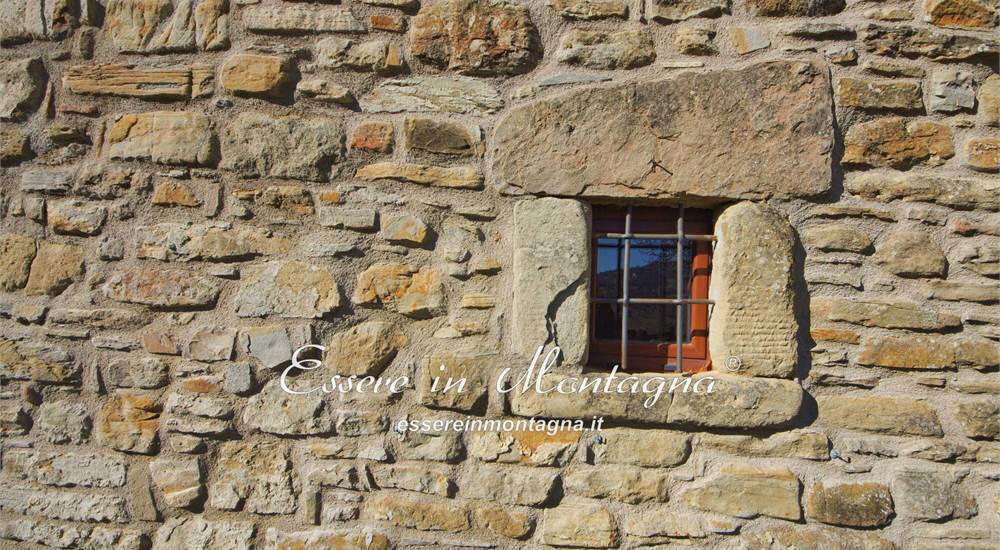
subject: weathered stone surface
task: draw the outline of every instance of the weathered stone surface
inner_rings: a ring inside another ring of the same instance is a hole
[[[495,88],[488,84],[471,78],[427,77],[416,77],[405,79],[393,79],[382,81],[367,95],[358,101],[364,112],[378,113],[421,112],[436,112],[469,114],[481,116],[499,111],[504,103]]]
[[[454,167],[433,166],[417,164],[384,162],[366,165],[358,169],[356,177],[367,180],[388,179],[393,179],[426,186],[459,189],[478,189],[482,187],[483,176],[477,168],[460,166]]]
[[[712,356],[720,358],[737,357],[740,362],[740,372],[757,376],[790,377],[795,371],[798,350],[796,338],[798,329],[794,308],[794,289],[792,277],[794,237],[787,221],[781,213],[767,205],[745,202],[728,207],[716,220],[715,231],[718,239],[713,259],[713,281],[709,296],[716,301],[709,328],[709,349]],[[745,258],[750,246],[761,260],[749,267]]]
[[[33,154],[30,143],[29,135],[16,128],[4,128],[0,130],[0,162],[4,166],[13,166],[24,160],[30,158]]]
[[[364,516],[375,520],[386,521],[396,526],[427,531],[439,531],[460,532],[470,529],[469,513],[467,509],[451,500],[439,499],[401,497],[385,493],[379,493],[365,499]]]
[[[243,421],[248,427],[264,432],[280,435],[313,435],[333,433],[333,419],[328,408],[318,391],[305,395],[296,395],[285,392],[281,387],[278,380],[273,380],[266,385],[260,393],[254,396],[248,401],[243,413]]]
[[[745,69],[681,74],[672,79],[597,88],[582,88],[512,109],[498,122],[494,135],[495,151],[493,169],[500,183],[529,192],[562,195],[751,198],[806,196],[822,193],[830,187],[830,157],[832,145],[830,96],[825,72],[801,62],[773,62],[754,65]],[[748,123],[757,116],[772,121],[767,140]],[[726,160],[717,164],[703,162],[714,155],[713,150]],[[671,172],[650,169],[651,158]],[[566,124],[574,126],[574,132],[563,131]],[[728,128],[723,135],[716,130],[719,126]],[[684,139],[665,139],[683,134]],[[745,111],[752,102],[753,114]]]
[[[952,113],[962,110],[973,110],[976,100],[975,81],[970,73],[950,68],[936,69],[932,74],[930,88],[929,107],[932,111]]]
[[[990,401],[970,401],[960,403],[957,407],[957,417],[963,428],[966,436],[975,439],[1000,439],[1000,405]]]
[[[791,550],[807,550],[817,548],[827,548],[831,550],[896,550],[898,546],[874,532],[867,532],[821,527],[782,526],[744,534],[739,542],[748,550],[771,550],[775,547]]]
[[[1000,75],[993,75],[988,77],[982,84],[979,89],[977,97],[978,102],[977,117],[978,122],[986,126],[1000,126]]]
[[[51,452],[26,449],[12,449],[4,453],[3,466],[4,473],[16,478],[58,487],[76,486],[100,488],[121,487],[125,482],[126,469],[124,460],[117,456],[90,452]]]
[[[315,63],[317,67],[330,69],[347,68],[358,71],[365,71],[374,72],[384,75],[396,74],[403,71],[406,67],[399,46],[384,40],[372,40],[359,43],[349,39],[338,37],[320,39],[315,46]]]
[[[654,20],[663,23],[670,23],[682,21],[693,18],[714,18],[730,12],[730,0],[645,0],[646,13]]]
[[[937,177],[922,175],[913,175],[894,172],[872,172],[857,175],[846,180],[845,187],[848,191],[863,198],[885,202],[896,200],[911,202],[928,202],[960,209],[970,209],[979,208],[991,210],[1000,210],[1000,201],[998,193],[1000,184],[989,180],[981,180]]]
[[[920,84],[913,82],[872,81],[850,78],[840,78],[836,84],[836,104],[841,107],[849,107],[867,110],[889,110],[907,112],[919,112],[923,110],[922,94]]]
[[[202,482],[202,476],[197,458],[192,457],[162,458],[150,462],[149,466],[152,480],[163,495],[164,499],[168,506],[182,508],[190,506],[201,497],[203,487]]]
[[[0,234],[0,291],[7,292],[12,292],[24,287],[29,278],[31,264],[36,254],[36,244],[34,239],[23,235],[12,233]]]
[[[151,396],[138,393],[117,393],[110,398],[99,411],[96,421],[96,434],[99,442],[116,450],[144,454],[152,454],[156,449],[158,440],[157,431],[159,426],[160,408]]]
[[[978,512],[977,502],[961,483],[969,472],[962,470],[924,469],[908,468],[898,472],[892,483],[892,491],[898,515],[902,518],[935,521],[953,518],[973,518]]]
[[[352,107],[357,103],[354,94],[347,88],[325,79],[307,79],[299,81],[295,89],[302,95],[326,102],[330,102],[342,105],[348,107]]]
[[[923,335],[913,336],[869,336],[864,339],[857,360],[859,364],[901,369],[951,369],[966,366],[985,368],[1000,365],[1000,345],[989,340],[973,336],[954,337]]]
[[[537,506],[548,501],[553,493],[560,474],[556,471],[543,469],[522,467],[506,467],[480,464],[474,466],[461,476],[458,483],[462,495],[468,498],[484,499],[502,503],[527,506]]]
[[[688,457],[691,447],[691,436],[687,433],[658,430],[639,430],[620,428],[615,428],[601,431],[602,441],[591,445],[589,450],[592,464],[623,464],[654,468],[672,467],[682,464]]]
[[[274,261],[245,268],[236,300],[237,304],[236,312],[239,317],[258,317],[272,315],[288,318],[319,318],[337,309],[340,305],[340,290],[331,273],[321,267],[297,261],[282,262]]]
[[[560,62],[595,69],[630,69],[644,66],[653,62],[656,57],[655,47],[649,34],[641,31],[615,31],[611,32],[573,29],[563,37],[556,57]]]
[[[396,464],[378,468],[373,471],[374,482],[381,488],[393,488],[446,497],[452,496],[455,490],[454,483],[449,476],[447,470],[431,468],[424,464]]]
[[[465,127],[456,123],[425,118],[409,118],[405,121],[403,130],[406,144],[409,149],[424,152],[460,156],[469,156],[476,152],[474,148],[478,142],[478,136],[473,136]]]
[[[916,435],[940,437],[943,433],[936,413],[932,407],[918,400],[885,396],[858,397],[838,396],[817,396],[820,422],[842,428],[894,435]]]
[[[829,448],[829,439],[823,433],[811,431],[796,430],[777,433],[768,437],[762,437],[739,435],[723,435],[704,433],[698,435],[695,446],[700,449],[708,449],[736,455],[752,457],[778,457],[799,458],[811,460],[828,460],[830,455]]]
[[[713,40],[716,35],[715,31],[708,28],[696,27],[685,27],[677,30],[674,34],[673,43],[677,50],[684,54],[691,55],[713,55],[719,52],[713,43]]]
[[[423,367],[423,372],[418,387],[420,392],[419,397],[421,404],[434,408],[441,408],[465,411],[470,411],[481,405],[486,396],[489,378],[494,366],[495,355],[456,351],[431,353]],[[456,387],[444,392],[445,386],[451,381],[458,381],[462,379],[466,381],[461,392]]]
[[[31,432],[42,440],[56,444],[79,444],[84,442],[89,438],[92,427],[91,419],[85,406],[79,403],[70,403],[59,401],[46,401],[40,408]]]
[[[208,521],[199,516],[173,518],[168,520],[157,530],[153,544],[159,550],[185,550],[193,548],[211,548],[221,550],[240,550],[250,547],[254,532],[254,526],[252,522],[233,522],[220,520]]]
[[[893,298],[856,299],[833,297],[818,297],[811,300],[810,306],[813,317],[831,321],[837,321],[866,326],[892,329],[897,328],[912,330],[930,331],[959,328],[962,320],[956,315],[931,309],[911,301]]]
[[[24,120],[34,113],[39,106],[45,92],[45,87],[48,77],[41,58],[36,57],[16,60],[10,60],[0,63],[0,120],[7,122]]]
[[[845,136],[845,148],[842,162],[849,165],[905,169],[921,164],[933,166],[943,164],[945,160],[955,155],[949,128],[939,123],[921,120],[907,120],[896,117],[888,117],[869,122],[858,123],[850,127]]]
[[[543,466],[561,466],[569,462],[576,450],[581,438],[580,432],[573,430],[562,430],[555,433],[517,430],[513,431],[477,431],[470,434],[468,449],[469,454],[485,462],[516,463]]]
[[[545,510],[542,528],[542,539],[545,544],[562,547],[609,548],[617,547],[619,542],[618,525],[611,513],[603,506],[582,501],[578,502],[564,500],[558,507]]]
[[[8,512],[43,516],[48,518],[74,521],[113,522],[127,522],[129,517],[124,497],[117,495],[80,493],[18,485],[7,483],[0,491],[0,510]]]
[[[965,164],[971,169],[982,172],[995,172],[1000,171],[1000,138],[980,137],[968,140],[964,145],[963,152],[965,159]]]
[[[669,474],[663,471],[617,465],[612,466],[577,466],[565,472],[562,478],[562,484],[566,494],[598,499],[611,499],[631,504],[639,504],[649,502],[664,502],[668,500],[668,491],[671,485]]]
[[[475,522],[478,527],[509,538],[522,539],[528,536],[534,527],[534,521],[530,515],[520,511],[510,510],[503,507],[486,505],[475,509],[473,515]]]
[[[108,31],[114,45],[120,53],[159,53],[190,52],[199,47],[204,50],[216,50],[228,47],[228,3],[215,0],[202,0],[198,2],[180,2],[174,3],[170,0],[114,0],[108,3],[106,14]]]
[[[550,198],[517,202],[514,212],[514,257],[515,291],[512,307],[513,323],[512,346],[515,352],[526,358],[532,357],[539,346],[555,345],[560,347],[563,359],[570,364],[582,364],[587,354],[588,338],[586,328],[589,316],[589,303],[590,263],[588,215],[584,205],[577,201]]]
[[[138,530],[120,529],[103,526],[91,526],[75,524],[62,524],[34,519],[25,518],[5,521],[0,527],[0,538],[30,544],[54,548],[105,548],[115,550],[133,550],[142,547],[146,537]]]
[[[932,299],[963,302],[995,303],[1000,301],[996,286],[992,284],[968,284],[957,282],[937,280],[939,281],[929,281],[925,286],[925,297]]]
[[[318,215],[317,220],[320,225],[327,227],[343,228],[358,231],[372,231],[378,226],[378,213],[376,210],[367,208],[347,208],[340,206],[320,206],[318,210]]]
[[[841,12],[845,7],[846,3],[842,0],[750,0],[749,7],[754,14],[766,16],[820,16],[831,15]]]
[[[306,118],[291,115],[277,118],[259,112],[241,112],[226,127],[221,140],[223,160],[219,167],[235,171],[243,177],[271,177],[317,181],[325,181],[329,178],[332,167],[343,159],[343,143],[345,138],[341,124],[333,119],[316,117]]]
[[[407,339],[394,324],[381,321],[369,321],[357,325],[345,331],[335,334],[328,343],[323,360],[324,365],[333,372],[344,375],[368,375],[377,376],[387,367],[401,347],[406,345]]]
[[[84,271],[83,249],[77,245],[55,243],[50,241],[40,241],[31,268],[24,290],[27,295],[44,295],[55,296],[61,293],[70,285],[83,275]]]
[[[80,382],[82,369],[75,356],[64,348],[46,343],[18,342],[0,338],[0,378],[8,380],[29,380],[59,384],[76,384]]]
[[[409,265],[394,263],[376,263],[358,275],[358,279],[351,299],[354,304],[370,307],[393,307],[398,313],[411,317],[419,318],[432,317],[442,313],[445,305],[445,295],[439,271],[429,267],[416,268]]]
[[[161,164],[176,165],[213,166],[217,158],[217,149],[209,118],[202,113],[178,111],[156,111],[144,113],[122,115],[112,126],[107,135],[106,153],[109,158],[119,160],[145,160]]]
[[[239,96],[261,97],[279,100],[287,98],[293,88],[292,84],[294,79],[292,65],[289,60],[281,56],[252,54],[239,54],[228,57],[223,63],[220,69],[220,82],[225,89]]]
[[[714,534],[730,534],[739,529],[740,524],[737,520],[710,518],[700,514],[670,514],[665,509],[654,508],[647,511],[633,515],[624,522],[622,530],[630,542],[637,543],[642,546],[673,542],[677,539],[703,539]]]
[[[996,5],[982,0],[926,0],[923,4],[924,20],[940,27],[962,29],[990,29],[997,26],[998,18]]]
[[[418,247],[425,245],[431,237],[430,231],[428,227],[421,219],[409,214],[403,214],[390,217],[384,221],[380,234],[385,239],[394,244],[400,244],[405,246]]]
[[[289,514],[295,510],[295,498],[292,486],[291,464],[287,447],[273,440],[249,444],[242,442],[227,442],[220,447],[216,468],[218,477],[209,487],[209,504],[214,508],[222,510],[244,510],[259,514]]]
[[[541,47],[539,37],[526,6],[502,0],[483,2],[471,0],[445,0],[424,6],[411,21],[410,48],[413,55],[419,59],[445,69],[467,75],[510,75],[523,73],[532,69],[540,56]]]
[[[252,5],[243,10],[244,25],[251,31],[268,34],[301,34],[334,32],[357,33],[366,31],[365,26],[355,16],[349,8],[336,6],[297,4],[279,4],[277,5]]]
[[[740,55],[744,55],[770,47],[771,43],[767,30],[760,27],[729,27],[728,34],[734,50]]]
[[[283,529],[269,528],[266,533],[267,548],[270,550],[321,549],[325,548],[343,550],[389,550],[393,547],[391,541],[384,534],[365,529],[360,530],[356,528],[346,529],[316,529],[307,531],[287,532]]]
[[[55,233],[60,234],[87,236],[95,235],[100,233],[107,219],[107,207],[77,200],[66,200],[48,202],[48,222]]]
[[[810,489],[806,506],[807,517],[828,524],[859,528],[884,526],[889,523],[894,512],[892,499],[888,486],[876,483],[847,483],[828,486],[818,483]]]
[[[149,267],[135,267],[111,274],[103,288],[105,296],[115,301],[141,304],[159,308],[202,308],[214,305],[221,290],[217,282],[207,277],[197,275],[190,271]]]
[[[868,24],[859,29],[861,38],[867,50],[873,54],[897,57],[917,58],[924,57],[937,61],[955,61],[987,59],[991,56],[995,57],[1000,50],[1000,44],[998,40],[965,35],[940,33],[932,30],[907,26],[885,26],[874,24]]]
[[[155,357],[144,357],[132,360],[126,359],[109,363],[105,378],[106,382],[114,387],[131,388],[154,389],[165,386],[169,379],[168,365],[160,359]]]
[[[351,135],[350,144],[351,150],[360,150],[381,153],[391,153],[394,147],[394,129],[392,124],[380,121],[370,121],[361,124],[354,128]]]
[[[195,76],[202,71],[211,70],[209,66],[197,64],[189,66],[159,67],[140,68],[133,65],[121,64],[75,65],[67,69],[63,76],[63,87],[76,94],[93,95],[105,95],[151,99],[185,99],[198,95],[199,87],[204,85],[195,80]]]
[[[627,8],[624,0],[548,0],[547,5],[554,9],[562,15],[569,18],[584,20],[593,20],[614,17],[625,18],[627,14]]]
[[[882,238],[878,244],[873,259],[877,264],[887,271],[901,277],[915,278],[924,277],[944,277],[947,267],[947,260],[939,245],[933,241],[928,233],[921,231],[897,230]]]
[[[689,504],[699,509],[745,518],[754,518],[762,515],[795,521],[799,520],[802,515],[799,503],[801,484],[798,478],[792,471],[782,468],[771,468],[743,465],[728,465],[723,467],[717,475],[686,491],[683,495]]]
[[[784,380],[729,375],[718,373],[714,375],[713,393],[707,393],[703,385],[701,391],[676,391],[670,404],[668,419],[669,423],[714,428],[738,428],[749,429],[787,425],[797,417],[802,406],[805,394],[797,382]]]
[[[871,247],[871,240],[863,230],[850,225],[839,223],[824,223],[826,224],[813,225],[802,230],[801,237],[803,242],[807,247],[827,252],[845,252],[864,253],[869,251]]]

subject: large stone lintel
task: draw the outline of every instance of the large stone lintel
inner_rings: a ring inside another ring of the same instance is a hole
[[[830,189],[833,141],[832,101],[827,70],[815,63],[800,61],[772,61],[738,69],[683,73],[671,79],[581,88],[517,107],[499,121],[494,134],[494,176],[499,187],[536,194],[580,196],[683,198],[708,202],[730,199],[790,198],[821,195]]]
[[[518,416],[569,419],[604,417],[607,421],[652,426],[685,426],[712,429],[775,429],[789,426],[798,415],[803,403],[805,393],[797,381],[746,377],[715,372],[710,372],[693,376],[688,385],[679,384],[673,393],[665,393],[653,406],[645,407],[644,403],[653,393],[594,393],[590,391],[578,393],[536,392],[533,387],[522,393],[520,386],[509,394],[511,413]],[[580,377],[585,375],[573,374],[549,373],[542,380],[543,389],[554,387],[567,377]],[[650,377],[661,376],[668,380],[665,386],[668,390],[675,375],[656,375],[641,373],[632,375],[639,378],[639,389]],[[613,391],[628,375],[619,373],[610,386]],[[607,376],[607,373],[587,373],[590,378]],[[715,380],[710,394],[706,391],[710,385],[707,376]],[[624,382],[623,388],[631,388],[632,384]],[[650,392],[656,386],[649,384]]]

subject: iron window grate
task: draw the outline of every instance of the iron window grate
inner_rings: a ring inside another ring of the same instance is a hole
[[[684,230],[684,207],[679,207],[676,224],[676,233],[667,234],[647,233],[631,233],[633,208],[628,206],[625,215],[625,233],[595,233],[595,238],[617,239],[623,241],[622,298],[592,298],[597,303],[616,304],[622,306],[620,366],[622,370],[628,370],[629,322],[629,305],[675,305],[677,318],[675,324],[676,352],[676,360],[674,364],[664,363],[664,371],[673,372],[683,372],[684,316],[685,305],[698,304],[714,305],[714,300],[685,298],[684,269],[684,242],[689,241],[701,241],[716,242],[716,235],[686,234]],[[629,293],[630,279],[631,241],[644,239],[655,240],[676,240],[675,298],[632,298]]]

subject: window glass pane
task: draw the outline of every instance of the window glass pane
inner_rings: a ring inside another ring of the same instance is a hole
[[[676,240],[634,239],[632,243],[630,255],[630,297],[639,298],[676,298]],[[694,253],[694,243],[685,240],[683,250],[684,270],[682,284],[690,277],[690,269]],[[684,288],[685,298],[689,289]]]
[[[621,330],[621,306],[614,304],[595,304],[595,338],[603,340],[616,340],[620,339]]]
[[[615,239],[599,239],[597,245],[597,272],[594,292],[596,297],[603,298],[621,298],[623,280],[621,275],[622,257],[622,241]]]
[[[631,342],[662,343],[675,342],[676,305],[631,305],[629,309],[629,338]]]

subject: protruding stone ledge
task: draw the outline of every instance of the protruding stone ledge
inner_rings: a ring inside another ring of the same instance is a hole
[[[656,376],[665,378],[664,391],[659,400],[649,407],[643,405],[653,394],[655,383],[649,382],[650,393],[595,393],[588,391],[579,393],[537,392],[532,387],[522,393],[520,386],[509,394],[511,413],[518,416],[569,419],[604,417],[606,421],[655,426],[678,425],[728,429],[774,429],[790,425],[798,415],[806,395],[797,381],[738,376],[713,372],[692,376],[687,384],[678,383],[673,393],[667,393],[675,376],[644,373],[616,375],[610,386],[613,391],[628,376],[639,379],[638,388]],[[562,379],[585,376],[577,374],[549,373],[542,378],[541,388],[554,388]],[[603,373],[586,373],[591,378],[608,376]],[[630,388],[634,383],[625,383],[623,387]]]

